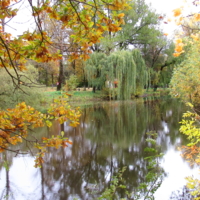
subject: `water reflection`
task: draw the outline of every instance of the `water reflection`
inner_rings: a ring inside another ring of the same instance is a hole
[[[0,176],[1,180],[0,185],[1,197],[8,195],[9,199],[31,199],[40,199],[44,200],[55,199],[64,200],[79,199],[84,200],[95,199],[109,186],[111,178],[120,168],[127,165],[127,169],[124,173],[125,183],[129,191],[133,191],[143,180],[148,171],[147,167],[148,163],[144,158],[145,154],[143,150],[146,146],[146,132],[155,130],[158,134],[157,142],[161,147],[161,152],[165,153],[164,160],[161,161],[161,165],[169,175],[165,180],[174,181],[178,179],[182,181],[182,177],[188,176],[187,172],[192,172],[188,164],[183,161],[176,150],[176,147],[186,142],[183,135],[179,135],[178,129],[181,116],[185,109],[183,105],[175,100],[168,99],[164,100],[159,99],[152,101],[144,101],[135,102],[131,101],[121,102],[104,102],[83,108],[79,126],[75,128],[69,127],[67,123],[62,126],[56,123],[49,129],[45,128],[37,130],[34,134],[40,137],[59,134],[61,130],[64,130],[66,136],[73,140],[73,145],[65,149],[54,150],[50,148],[48,153],[45,158],[46,162],[41,169],[33,169],[33,157],[20,158],[18,157],[10,157],[8,162],[12,163],[8,171],[1,166]],[[161,187],[155,195],[157,200],[164,199],[168,200],[171,194],[177,187],[169,188],[166,181],[164,181]],[[181,177],[177,177],[173,174],[175,170],[179,170],[184,166]],[[119,192],[118,196],[123,197],[123,192]],[[175,186],[180,186],[177,182]],[[11,191],[5,192],[6,189]]]

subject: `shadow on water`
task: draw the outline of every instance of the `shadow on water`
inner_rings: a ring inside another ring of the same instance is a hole
[[[146,132],[155,131],[158,135],[156,142],[161,147],[159,151],[165,154],[172,148],[175,152],[175,147],[186,143],[185,137],[179,134],[179,122],[185,109],[184,105],[177,101],[172,99],[154,99],[154,101],[130,101],[122,102],[118,101],[112,102],[103,102],[82,108],[82,115],[80,119],[80,125],[75,128],[70,127],[67,123],[61,126],[55,122],[51,128],[37,129],[36,137],[50,136],[58,134],[63,130],[68,138],[73,141],[73,144],[65,149],[61,148],[57,150],[50,148],[42,168],[32,172],[35,180],[38,180],[34,192],[26,193],[26,189],[21,188],[24,197],[29,199],[36,199],[30,195],[37,195],[39,199],[46,200],[50,199],[69,200],[79,199],[84,200],[96,199],[109,186],[113,176],[123,167],[127,166],[126,170],[123,174],[124,180],[123,184],[126,185],[128,191],[132,193],[139,184],[144,182],[144,178],[148,171],[148,162],[145,158],[146,155],[144,150],[149,144],[146,143],[147,136]],[[181,195],[177,192],[172,191],[169,199],[178,200],[182,200]],[[17,169],[14,159],[10,167],[11,172]],[[119,191],[117,197],[122,198],[124,194]],[[183,188],[182,194],[187,193],[187,189]],[[1,174],[5,172],[2,167]],[[12,177],[8,176],[11,182]],[[189,200],[189,195],[185,199]],[[31,186],[34,188],[33,181]],[[14,176],[13,180],[17,179]]]

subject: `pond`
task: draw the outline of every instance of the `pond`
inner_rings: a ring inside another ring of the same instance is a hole
[[[191,175],[198,176],[198,169],[189,165],[180,155],[177,147],[187,143],[186,138],[179,133],[179,121],[181,121],[182,113],[186,111],[185,105],[173,99],[166,98],[164,99],[155,99],[152,101],[143,100],[135,101],[129,101],[97,102],[92,105],[83,107],[79,126],[75,128],[69,127],[67,122],[63,126],[55,122],[51,128],[36,129],[33,134],[39,138],[59,134],[62,130],[73,143],[66,148],[61,148],[57,150],[50,148],[42,168],[38,169],[34,169],[34,157],[30,155],[20,156],[16,156],[9,152],[1,155],[0,182],[0,199],[33,200],[85,200],[96,199],[108,186],[112,178],[122,167],[126,166],[126,170],[123,174],[124,180],[123,184],[126,185],[128,191],[132,192],[140,183],[144,182],[144,178],[148,171],[147,166],[146,154],[144,150],[147,145],[146,139],[148,132],[156,132],[158,135],[156,141],[158,146],[160,147],[159,152],[165,154],[159,161],[164,177],[161,185],[155,193],[154,196],[156,200],[180,199],[180,195],[186,195],[185,200],[190,199],[185,188],[185,177]],[[116,199],[123,197],[124,193],[120,190]],[[26,149],[28,144],[22,144],[20,148]]]

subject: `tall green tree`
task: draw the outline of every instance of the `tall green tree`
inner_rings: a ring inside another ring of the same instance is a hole
[[[146,64],[148,71],[149,77],[149,81],[148,86],[153,86],[157,87],[158,84],[165,85],[169,83],[169,79],[165,77],[171,76],[171,67],[166,70],[167,66],[171,65],[170,59],[174,51],[167,51],[170,46],[171,42],[166,36],[161,29],[161,25],[163,21],[164,16],[156,12],[151,6],[146,4],[144,0],[130,1],[130,9],[124,12],[125,15],[121,26],[121,30],[115,33],[106,33],[106,36],[102,39],[100,44],[93,50],[106,52],[107,56],[117,49],[122,50],[139,49],[141,52]],[[163,70],[163,66],[166,66],[165,70]],[[161,82],[165,79],[165,83]]]
[[[86,76],[88,80],[89,86],[90,84],[93,88],[93,91],[94,93],[97,87],[100,89],[105,85],[106,78],[106,74],[107,56],[103,53],[99,52],[93,52],[95,53],[91,54],[90,59],[87,60],[85,68]]]
[[[156,13],[154,9],[153,9],[148,5],[146,4],[144,0],[138,0],[134,1],[131,1],[131,9],[126,11],[125,12],[124,22],[126,22],[122,26],[122,30],[117,33],[116,36],[116,40],[118,45],[120,49],[128,49],[131,45],[135,47],[140,48],[145,47],[145,45],[149,45],[154,43],[158,40],[158,36],[162,35],[162,33],[160,29],[159,31],[160,21],[160,15]]]
[[[120,99],[131,99],[131,96],[141,94],[142,90],[147,83],[148,75],[145,63],[139,50],[136,49],[131,51],[117,51],[112,53],[108,56],[105,54],[96,52],[92,54],[90,59],[86,63],[85,70],[87,74],[89,84],[95,88],[97,87],[101,88],[106,86],[110,88],[109,93],[113,98]],[[107,85],[104,84],[107,82]]]

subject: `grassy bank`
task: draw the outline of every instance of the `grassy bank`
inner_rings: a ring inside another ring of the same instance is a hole
[[[82,104],[89,102],[94,102],[99,101],[106,100],[104,93],[101,92],[103,91],[98,91],[98,89],[95,93],[91,91],[74,91],[66,92],[69,94],[68,99],[69,103]],[[144,90],[143,94],[138,97],[138,98],[149,97],[157,97],[164,96],[169,94],[169,89],[167,88],[159,88],[155,91],[151,88],[147,90]],[[52,100],[62,95],[63,94],[65,94],[65,92],[61,91],[56,91],[56,88],[47,88],[45,92],[44,93],[45,97],[44,98],[46,102],[47,103],[52,102]]]
[[[1,95],[1,97],[2,101],[0,101],[0,105],[1,109],[11,108],[13,107],[20,102],[25,101],[27,105],[29,105],[42,112],[45,112],[49,107],[55,98],[56,99],[66,93],[66,92],[60,91],[56,91],[56,88],[48,87],[41,87],[43,88],[38,88],[31,91],[28,95],[22,92],[14,95],[15,96],[7,95]],[[100,101],[104,101],[109,99],[106,93],[98,90],[95,93],[91,91],[91,87],[90,90],[84,91],[83,90],[77,91],[73,91],[67,92],[69,94],[67,99],[70,105],[74,106],[89,105],[93,104]],[[148,97],[152,99],[155,97],[165,96],[169,94],[169,89],[164,88],[159,88],[155,91],[152,90],[154,89],[144,90],[143,94],[138,97],[139,98],[148,98]]]

